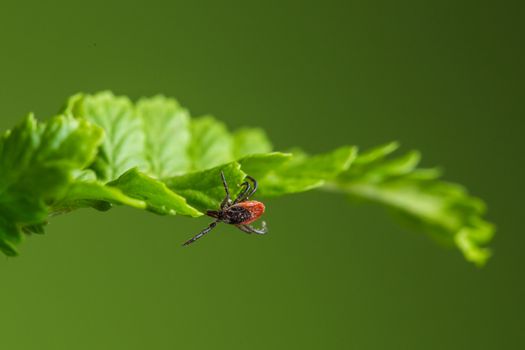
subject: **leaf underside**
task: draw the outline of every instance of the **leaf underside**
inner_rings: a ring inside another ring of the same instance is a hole
[[[209,209],[217,208],[225,195],[219,174],[222,170],[235,193],[248,173],[259,181],[259,196],[274,197],[318,188],[345,194],[350,198],[377,203],[387,208],[409,225],[441,241],[457,247],[467,260],[482,266],[491,254],[485,246],[493,237],[494,227],[483,219],[485,205],[480,199],[470,196],[462,186],[442,181],[438,170],[417,168],[421,156],[415,151],[396,157],[391,156],[398,146],[395,142],[363,152],[352,146],[345,146],[324,154],[308,155],[298,150],[289,153],[275,152],[264,131],[257,128],[244,128],[231,133],[225,125],[211,116],[191,118],[188,111],[173,99],[162,96],[141,99],[135,103],[123,96],[114,96],[110,91],[92,95],[78,94],[71,97],[59,115],[39,123],[30,115],[14,128],[3,133],[0,140],[0,248],[8,256],[18,255],[17,247],[26,234],[42,233],[49,217],[81,208],[90,207],[100,210],[108,210],[114,205],[125,205],[163,215],[201,216]]]

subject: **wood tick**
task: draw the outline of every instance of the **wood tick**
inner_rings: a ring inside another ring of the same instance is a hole
[[[256,180],[250,176],[245,177],[253,183],[246,181],[239,185],[243,188],[235,200],[232,201],[228,185],[222,170],[220,174],[226,195],[220,206],[220,210],[208,210],[205,214],[216,219],[216,220],[194,237],[183,244],[185,246],[193,243],[197,240],[201,238],[215,228],[219,222],[234,225],[242,231],[249,234],[267,234],[266,222],[262,221],[262,227],[258,229],[250,225],[250,224],[259,219],[265,210],[264,204],[257,201],[249,200],[250,197],[254,195],[258,188],[258,184]]]

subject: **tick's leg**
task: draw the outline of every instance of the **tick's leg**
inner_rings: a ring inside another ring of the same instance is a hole
[[[246,233],[251,234],[252,232],[244,225],[235,225],[237,228]]]
[[[262,228],[258,229],[250,225],[235,225],[242,231],[251,234],[253,233],[263,235],[267,233],[268,232],[267,227],[265,222],[263,220],[262,224]]]
[[[248,182],[244,182],[243,185],[247,186],[246,187],[244,191],[240,194],[234,202],[234,204],[245,201],[249,199],[249,197],[253,196],[256,191],[257,191],[258,185],[257,181],[253,178],[251,176],[247,176],[247,180],[248,178],[253,184],[253,189]]]
[[[249,199],[249,197],[253,196],[256,192],[258,188],[258,183],[253,177],[249,176],[246,177],[253,182],[253,187],[250,193],[247,195],[245,200]]]
[[[246,196],[246,194],[250,191],[251,187],[249,183],[247,182],[245,182],[240,185],[240,186],[244,186],[244,187],[241,191],[237,197],[234,201],[233,204],[236,204],[245,200]]]
[[[208,210],[206,213],[206,215],[214,218],[218,218],[219,216],[219,212],[214,210]]]
[[[224,175],[223,171],[221,171],[221,177],[223,184],[225,190],[226,196],[222,202],[220,207],[221,207],[222,210],[223,208],[231,204],[231,200],[230,195],[229,188]]]
[[[215,228],[218,222],[219,221],[214,221],[205,229],[191,239],[187,241],[182,245],[185,246],[189,245],[193,243],[197,240],[201,238],[208,233],[214,228]]]

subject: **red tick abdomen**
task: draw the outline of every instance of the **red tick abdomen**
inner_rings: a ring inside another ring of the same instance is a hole
[[[245,209],[250,212],[251,216],[250,218],[240,223],[245,225],[253,222],[260,218],[261,216],[265,211],[265,207],[263,203],[256,201],[247,201],[239,203],[236,205]]]

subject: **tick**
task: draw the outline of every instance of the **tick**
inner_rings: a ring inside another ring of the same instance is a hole
[[[258,188],[258,184],[256,180],[250,176],[245,177],[250,181],[244,181],[240,186],[243,188],[235,200],[232,201],[228,185],[222,170],[220,174],[226,195],[220,206],[220,210],[209,210],[205,213],[216,220],[194,237],[183,244],[185,246],[190,245],[208,233],[213,229],[221,222],[228,224],[234,225],[242,231],[249,234],[267,234],[267,229],[266,224],[263,220],[261,229],[249,225],[261,217],[265,210],[264,204],[258,201],[249,200],[256,192]]]

